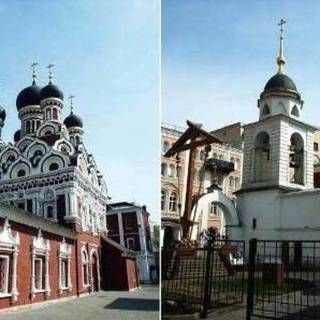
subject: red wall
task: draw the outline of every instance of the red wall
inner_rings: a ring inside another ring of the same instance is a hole
[[[72,244],[71,276],[72,291],[64,291],[61,296],[59,292],[59,273],[58,269],[59,259],[59,252],[58,254],[59,245],[62,241],[62,237],[44,232],[42,233],[44,238],[50,240],[49,272],[49,279],[51,292],[49,297],[47,299],[44,293],[36,293],[35,298],[31,301],[31,286],[32,264],[32,258],[31,254],[33,237],[38,235],[38,230],[30,227],[10,222],[11,228],[14,234],[18,230],[20,238],[20,243],[17,264],[17,287],[19,294],[18,298],[16,302],[12,302],[10,297],[0,299],[0,308],[4,308],[13,305],[29,304],[31,303],[54,299],[61,297],[70,296],[76,294],[76,283],[75,260],[75,252],[74,241],[66,239],[67,244]],[[3,221],[1,223],[3,226]]]

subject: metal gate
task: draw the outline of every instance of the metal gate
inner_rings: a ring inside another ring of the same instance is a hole
[[[264,241],[251,239],[249,249],[248,277],[247,296],[247,320],[254,318],[272,319],[301,320],[313,320],[320,319],[320,241]]]
[[[162,301],[173,301],[180,305],[191,307],[192,305],[193,310],[201,311],[202,317],[206,318],[208,310],[214,308],[243,302],[245,291],[245,265],[244,261],[245,253],[245,245],[243,241],[237,241],[225,239],[210,238],[204,247],[200,248],[177,248],[170,250],[163,250],[161,258],[162,272],[161,286],[162,292]]]

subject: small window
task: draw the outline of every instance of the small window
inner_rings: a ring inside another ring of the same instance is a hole
[[[161,190],[161,210],[165,210],[166,208],[167,194],[165,190]]]
[[[169,205],[169,210],[175,212],[177,209],[177,196],[175,192],[174,192],[170,194]]]
[[[38,290],[44,290],[44,266],[43,259],[42,257],[38,257],[34,259],[35,277],[35,289]]]
[[[17,172],[17,177],[22,177],[26,175],[26,174],[25,170],[21,169]]]
[[[64,289],[69,287],[68,278],[68,260],[66,259],[62,259],[60,263],[60,275],[61,287]]]
[[[168,141],[164,141],[163,144],[163,151],[162,149],[163,153],[164,154],[170,149],[170,145]]]
[[[7,255],[0,255],[0,297],[4,294],[8,294],[9,288],[9,256]]]
[[[27,121],[26,124],[26,133],[29,134],[30,132],[30,121]]]
[[[295,105],[292,109],[291,114],[296,117],[299,117],[299,111],[297,106]]]
[[[47,209],[47,218],[52,219],[53,217],[53,207],[52,206],[48,206]]]
[[[59,169],[59,167],[57,163],[51,163],[49,167],[49,171],[54,171]]]
[[[270,109],[268,105],[266,104],[265,104],[262,111],[262,115],[265,116],[270,114]]]
[[[257,226],[257,220],[258,219],[254,218],[252,220],[252,229],[255,230]]]
[[[217,216],[218,214],[218,208],[215,202],[211,202],[209,206],[209,213],[210,215],[214,215]]]
[[[162,176],[166,176],[167,172],[167,164],[166,163],[162,163],[161,166],[161,174]]]
[[[53,119],[56,120],[58,119],[58,112],[56,108],[54,108],[53,111]]]
[[[130,250],[135,250],[135,240],[132,238],[128,238],[127,241],[127,248]]]
[[[318,152],[319,150],[319,148],[318,143],[314,142],[314,151]]]

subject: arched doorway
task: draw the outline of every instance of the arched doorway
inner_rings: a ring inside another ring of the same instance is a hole
[[[206,215],[207,215],[212,205],[212,203],[216,203],[223,212],[223,222],[225,230],[225,235],[235,240],[242,240],[242,235],[240,221],[238,214],[233,201],[226,196],[220,189],[216,189],[211,192],[205,194],[200,197],[193,207],[191,216],[197,224],[193,227],[192,234],[192,238],[196,239],[199,233],[203,230],[208,228],[207,223]]]
[[[92,286],[92,290],[94,291],[98,291],[99,289],[99,272],[98,270],[99,266],[98,259],[96,253],[93,253],[91,258],[91,262]]]

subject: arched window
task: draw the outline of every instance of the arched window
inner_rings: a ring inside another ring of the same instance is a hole
[[[169,205],[169,211],[171,211],[175,212],[177,209],[177,196],[175,192],[173,192],[170,194]]]
[[[59,165],[56,163],[51,163],[49,166],[49,171],[54,171],[59,169]]]
[[[164,155],[169,149],[170,147],[170,145],[168,141],[164,141],[163,144],[162,150]]]
[[[53,108],[53,119],[56,120],[58,119],[58,112],[56,108]]]
[[[297,106],[296,105],[292,108],[291,115],[292,115],[296,117],[299,117],[299,111]]]
[[[83,249],[82,252],[82,272],[83,286],[85,286],[85,287],[89,285],[89,262],[88,255],[85,249]]]
[[[218,215],[218,207],[216,203],[215,202],[211,202],[209,205],[209,214],[212,215],[216,215],[214,216]]]
[[[46,119],[49,120],[51,119],[51,111],[52,110],[48,109],[46,111]]]
[[[166,163],[162,163],[161,166],[161,174],[162,176],[166,176],[167,174],[167,164]]]
[[[78,135],[74,138],[76,139],[76,144],[79,145],[80,143],[80,137]]]
[[[170,164],[169,169],[169,176],[173,178],[174,177],[176,177],[176,171],[175,166],[174,164]]]
[[[161,190],[161,209],[162,211],[166,210],[167,194],[168,193],[164,190]]]
[[[26,124],[26,133],[29,134],[30,132],[30,121],[27,121]]]
[[[53,207],[52,206],[48,206],[47,209],[47,218],[51,219],[52,217],[53,219]]]
[[[270,148],[270,139],[268,133],[264,132],[260,132],[256,137],[254,145],[254,164],[255,168],[254,172],[256,181],[263,181],[267,180],[271,178],[271,167],[272,161],[271,163]]]
[[[39,128],[41,124],[40,120],[38,120],[37,123],[37,130]]]
[[[268,105],[266,103],[263,107],[262,112],[262,116],[266,116],[270,114],[270,109]]]
[[[22,177],[26,175],[26,174],[25,170],[21,169],[17,172],[17,177]]]
[[[35,131],[35,121],[33,120],[32,122],[31,133],[34,133]]]
[[[289,181],[292,183],[300,184],[304,184],[304,143],[303,139],[300,134],[296,133],[293,133],[290,139],[290,145],[289,166]]]

